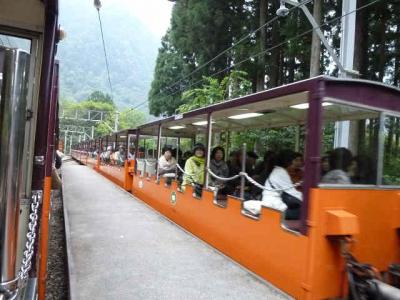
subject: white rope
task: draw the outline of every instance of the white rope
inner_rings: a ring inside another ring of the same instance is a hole
[[[230,181],[238,178],[242,175],[238,174],[231,177],[221,177],[212,172],[210,168],[207,168],[208,173],[213,177],[218,180],[223,181]]]
[[[276,192],[289,190],[301,185],[301,182],[297,183],[293,185],[282,188],[276,189],[272,189],[268,188],[263,185],[262,185],[249,176],[246,172],[242,172],[238,173],[242,176],[243,176],[251,183],[257,187],[263,190],[270,191],[274,191]]]
[[[190,177],[195,176],[202,173],[203,172],[205,171],[201,170],[199,172],[192,174],[188,174],[190,173],[185,172],[184,168],[183,170],[182,167],[178,164],[176,164],[177,168],[185,175],[190,176]]]

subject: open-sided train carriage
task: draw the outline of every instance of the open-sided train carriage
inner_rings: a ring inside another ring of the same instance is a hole
[[[400,262],[400,200],[398,164],[400,119],[400,90],[378,83],[359,80],[342,80],[326,77],[318,77],[239,98],[171,117],[139,127],[136,132],[136,172],[132,179],[132,193],[175,222],[266,280],[298,299],[322,299],[342,297],[348,294],[347,275],[345,269],[346,261],[343,255],[344,249],[358,260],[371,264],[384,275],[390,277],[389,267]],[[303,199],[300,219],[285,221],[285,213],[263,205],[259,215],[250,214],[244,210],[244,199],[229,195],[226,205],[219,205],[215,198],[215,193],[208,188],[210,173],[206,171],[206,182],[200,199],[195,197],[191,185],[183,191],[176,180],[170,185],[155,171],[150,172],[145,168],[155,162],[147,159],[153,150],[153,158],[158,158],[164,145],[171,145],[181,151],[200,141],[207,145],[206,166],[210,166],[210,149],[217,145],[223,146],[228,153],[233,144],[232,140],[249,132],[256,133],[256,140],[261,140],[279,132],[286,134],[289,141],[287,146],[304,153],[305,162],[302,188]],[[364,162],[366,176],[349,184],[331,184],[321,183],[321,159],[328,151],[338,147],[345,147],[363,161],[359,162],[359,169]],[[143,158],[140,153],[141,146],[150,136],[153,140],[148,154]]]

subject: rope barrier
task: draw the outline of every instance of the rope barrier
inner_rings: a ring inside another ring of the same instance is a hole
[[[212,172],[210,168],[208,168],[207,171],[211,176],[218,180],[223,181],[227,181],[225,182],[230,181],[238,178],[242,175],[238,174],[231,177],[221,177]]]
[[[293,185],[282,188],[276,189],[276,188],[274,189],[268,188],[263,185],[262,185],[249,176],[246,172],[241,172],[239,173],[242,177],[243,176],[251,183],[257,187],[263,190],[269,191],[280,192],[292,189],[297,187],[301,185],[301,182],[297,183]]]
[[[245,179],[258,188],[263,190],[275,192],[281,192],[295,188],[301,185],[302,183],[303,182],[299,182],[289,186],[281,188],[275,189],[268,188],[261,184],[256,181],[252,178],[245,172],[241,172],[238,174],[231,177],[221,177],[217,175],[210,170],[210,168],[207,168],[207,171],[210,175],[218,180],[225,181],[225,182],[234,180],[240,177],[245,177]],[[177,168],[184,174],[190,177],[194,176],[194,175],[186,173],[177,163]]]

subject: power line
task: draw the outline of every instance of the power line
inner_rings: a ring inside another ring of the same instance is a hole
[[[95,7],[97,8],[99,24],[100,25],[101,35],[103,47],[105,59],[107,72],[109,85],[111,94],[111,97],[113,97],[113,90],[111,81],[109,65],[108,58],[107,54],[105,41],[104,36],[102,22],[100,12],[100,7]]]
[[[275,17],[265,23],[256,29],[248,33],[243,36],[235,43],[231,46],[224,50],[208,61],[198,67],[190,73],[187,75],[179,79],[175,82],[164,89],[164,90],[168,90],[174,87],[192,75],[198,72],[209,64],[217,59],[227,52],[231,50],[265,27],[279,19],[279,16],[275,16]],[[290,12],[295,9],[303,5],[305,5],[313,1],[314,0],[305,0],[297,5],[290,8],[289,11]],[[147,100],[146,100],[131,108],[132,110],[137,108],[147,103],[149,101]],[[177,91],[173,93],[166,96],[177,94]],[[156,94],[157,95],[161,94],[161,91]],[[180,90],[182,89],[178,89],[178,93]]]
[[[175,86],[187,78],[196,73],[220,57],[227,52],[231,50],[252,36],[263,28],[274,22],[280,18],[279,16],[275,16],[270,20],[265,23],[253,31],[250,32],[241,37],[238,41],[226,49],[221,52],[211,59],[198,67],[190,73],[187,75],[183,77],[171,85],[165,88],[167,90]],[[289,9],[288,12],[290,12],[295,9],[303,5],[305,5],[313,1],[314,0],[306,0]]]
[[[207,77],[212,77],[224,72],[229,71],[229,70],[242,64],[247,61],[273,50],[286,44],[294,40],[302,37],[321,27],[337,21],[349,15],[381,1],[382,0],[375,0],[356,9],[347,13],[330,20],[314,28],[308,30],[292,38],[288,39],[284,41],[267,49],[250,56],[247,58],[223,69],[216,72]],[[195,82],[185,87],[187,89],[204,81],[204,79]],[[166,97],[172,96],[183,90],[179,89],[171,94],[166,95]],[[132,108],[134,109],[139,107],[147,103],[147,100]]]

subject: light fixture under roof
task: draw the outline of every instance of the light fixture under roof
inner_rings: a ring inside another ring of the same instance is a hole
[[[208,121],[200,121],[192,123],[192,125],[199,126],[204,126],[208,124]],[[212,121],[211,120],[211,124],[213,124],[216,122]]]
[[[309,107],[309,103],[300,103],[302,104],[298,104],[290,106],[291,108],[300,109],[308,109]],[[323,101],[322,106],[329,106],[333,104],[328,102],[324,102]]]
[[[175,125],[177,126],[172,126],[168,128],[172,130],[184,129],[186,127],[181,125]]]
[[[258,117],[264,115],[261,113],[252,112],[250,113],[246,113],[230,116],[228,118],[237,120],[251,118]]]

